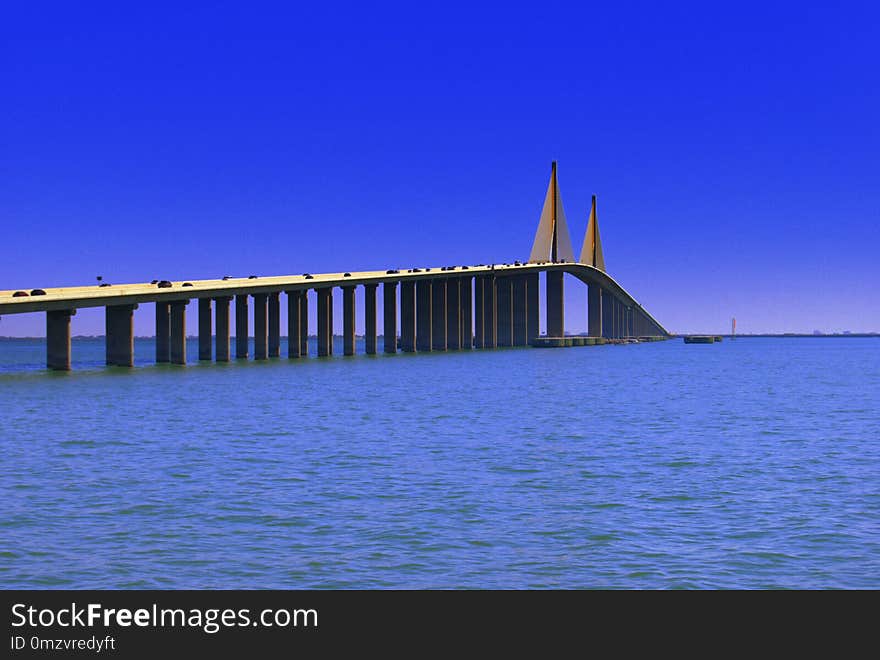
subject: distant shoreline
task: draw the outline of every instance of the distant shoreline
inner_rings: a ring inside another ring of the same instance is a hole
[[[817,339],[826,338],[880,338],[880,333],[874,332],[872,333],[844,333],[824,334],[802,333],[770,333],[738,334],[734,335],[730,334],[714,334],[713,336],[733,339],[744,338],[813,338]],[[712,335],[712,333],[678,333],[671,335],[674,337]]]
[[[756,338],[811,338],[815,339],[832,338],[880,338],[880,331],[870,333],[845,333],[824,334],[802,333],[763,333],[745,334],[693,333],[672,333],[670,338],[679,338],[687,336],[694,336],[709,335],[731,339]],[[45,340],[45,336],[0,336],[0,341]],[[71,340],[90,340],[105,339],[105,335],[73,335]],[[154,340],[156,336],[134,336],[139,340]],[[197,340],[199,335],[187,335],[187,339]],[[309,335],[307,339],[317,339],[317,335]],[[343,335],[333,334],[333,338],[343,338]],[[364,335],[356,335],[356,339],[363,339]],[[384,335],[379,334],[376,338],[383,339]],[[567,336],[585,336],[572,334]],[[287,336],[282,336],[281,339],[287,339]],[[253,335],[248,337],[253,340]]]

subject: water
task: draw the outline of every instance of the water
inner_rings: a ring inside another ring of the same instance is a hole
[[[151,365],[152,342],[137,341],[138,369],[104,369],[102,340],[74,341],[75,373],[58,375],[41,370],[45,352],[42,341],[0,342],[0,461],[0,585],[6,588],[294,588],[797,587],[880,587],[880,340],[851,339],[743,339],[707,346],[668,342],[642,345],[496,351],[173,366]]]

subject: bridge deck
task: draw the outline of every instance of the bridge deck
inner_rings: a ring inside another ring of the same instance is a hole
[[[370,271],[352,272],[347,276],[343,273],[315,273],[308,279],[305,274],[267,277],[172,281],[169,288],[159,288],[157,284],[138,283],[103,286],[92,285],[88,286],[44,288],[45,295],[13,297],[16,290],[0,290],[0,315],[167,301],[308,289],[349,286],[385,282],[485,275],[489,274],[509,276],[545,271],[565,271],[587,283],[596,283],[640,310],[660,327],[662,327],[630,294],[605,272],[585,264],[573,263],[528,263],[519,265],[503,264],[449,267],[446,271],[439,267],[423,268],[418,272],[408,269],[400,269],[395,274],[384,271]]]

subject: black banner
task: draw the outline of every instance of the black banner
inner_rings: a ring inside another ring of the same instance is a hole
[[[394,650],[422,654],[427,649],[465,649],[475,642],[494,648],[516,648],[523,644],[545,649],[574,645],[583,648],[611,645],[620,652],[646,645],[655,650],[685,648],[709,633],[727,648],[761,633],[777,638],[785,627],[773,613],[803,610],[799,595],[771,594],[738,595],[582,592],[269,591],[7,591],[3,593],[7,657],[154,657],[193,653],[261,657],[285,657],[304,652],[327,654],[337,652]],[[811,611],[827,630],[830,622],[828,596],[822,596],[822,607]],[[798,629],[802,632],[807,619],[800,618]]]

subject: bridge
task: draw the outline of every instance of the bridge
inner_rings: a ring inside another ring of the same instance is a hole
[[[134,363],[134,313],[142,303],[155,305],[157,363],[186,364],[186,309],[193,300],[198,300],[198,360],[231,360],[230,307],[234,300],[235,359],[249,359],[249,306],[253,306],[254,360],[281,357],[281,294],[287,303],[287,358],[307,357],[308,301],[312,291],[317,298],[317,355],[330,356],[333,352],[333,294],[339,288],[343,297],[343,354],[355,355],[356,295],[364,295],[365,353],[377,353],[377,290],[382,285],[383,321],[383,353],[485,349],[530,345],[539,341],[540,273],[545,273],[545,307],[547,339],[564,338],[564,276],[566,272],[586,284],[588,336],[608,340],[669,337],[666,329],[606,272],[594,195],[579,261],[574,255],[558,185],[555,161],[529,261],[521,262],[355,272],[201,280],[0,291],[0,314],[46,313],[47,368],[62,371],[71,369],[71,319],[79,308],[105,307],[106,365],[132,367]]]

